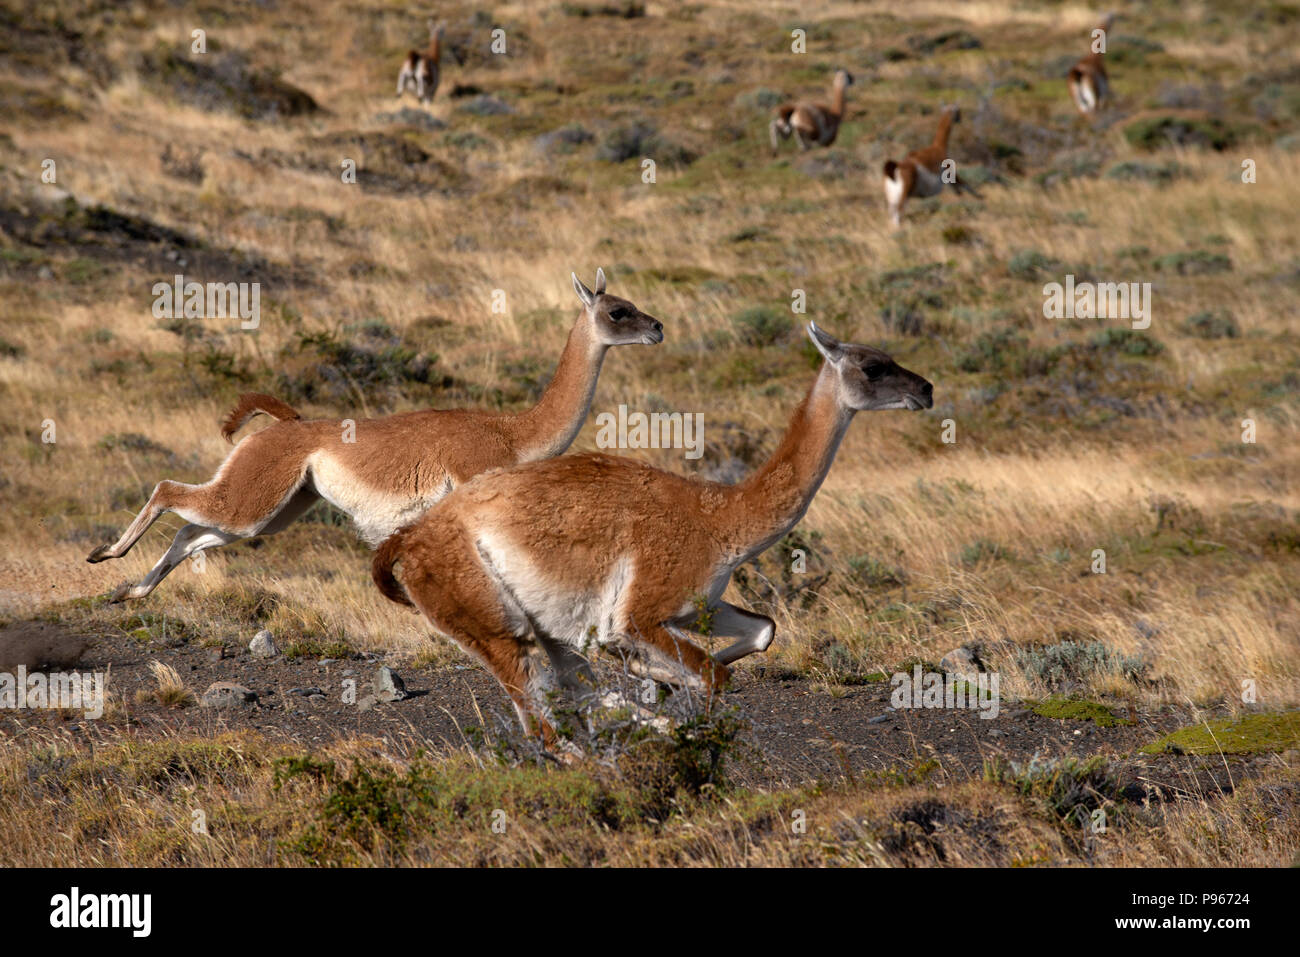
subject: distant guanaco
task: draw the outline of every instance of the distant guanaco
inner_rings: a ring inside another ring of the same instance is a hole
[[[263,413],[278,421],[246,438],[231,451],[210,481],[196,486],[168,480],[158,483],[148,502],[116,543],[95,549],[86,560],[93,563],[124,556],[163,512],[173,511],[186,521],[166,553],[139,584],[120,586],[113,601],[145,597],[191,553],[282,530],[323,498],[350,516],[363,539],[375,546],[462,483],[484,471],[562,454],[574,440],[587,417],[605,354],[611,346],[663,342],[663,324],[627,300],[606,293],[605,273],[598,269],[594,293],[572,274],[573,287],[583,306],[569,334],[558,368],[536,405],[518,414],[471,410],[425,410],[372,419],[346,420],[303,420],[295,409],[270,395],[244,394],[221,428],[228,441],[250,418]]]
[[[830,104],[823,103],[795,102],[784,104],[778,108],[769,128],[771,147],[774,154],[779,150],[779,140],[795,135],[801,149],[807,150],[811,145],[831,146],[834,142],[845,113],[845,94],[847,87],[853,84],[855,78],[847,71],[839,68],[834,75]]]
[[[936,133],[930,146],[908,153],[902,162],[887,160],[883,168],[883,187],[891,224],[896,228],[900,226],[902,209],[909,197],[923,198],[937,195],[947,184],[958,192],[966,191],[978,197],[977,192],[958,175],[954,164],[945,172],[943,164],[948,158],[948,141],[952,125],[961,119],[960,107],[947,106],[942,112]]]
[[[774,620],[721,600],[734,569],[780,540],[802,518],[826,476],[856,412],[892,409],[920,410],[933,407],[933,385],[875,348],[842,342],[811,324],[808,333],[825,361],[772,457],[739,485],[726,485],[677,475],[636,460],[600,454],[571,455],[482,475],[451,493],[434,508],[380,545],[371,572],[379,589],[394,602],[414,605],[441,631],[489,668],[512,700],[527,731],[540,735],[548,750],[557,745],[548,698],[551,690],[591,691],[591,674],[584,653],[603,647],[627,654],[634,673],[712,694],[728,684],[731,662],[769,647],[775,633]],[[711,656],[687,637],[706,620],[709,634],[739,639]]]
[[[399,98],[408,87],[415,87],[418,102],[422,103],[433,100],[439,84],[440,76],[441,42],[445,26],[441,23],[435,24],[431,18],[428,22],[430,37],[428,45],[424,50],[412,50],[408,52],[399,73],[396,94]]]
[[[1106,15],[1093,31],[1101,31],[1101,36],[1092,40],[1091,52],[1076,63],[1069,72],[1067,82],[1069,92],[1080,113],[1086,116],[1095,113],[1108,94],[1108,78],[1103,62],[1108,35],[1116,15],[1111,13]]]

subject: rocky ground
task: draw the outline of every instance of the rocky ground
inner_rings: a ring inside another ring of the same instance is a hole
[[[127,636],[81,638],[50,624],[24,623],[7,628],[1,636],[12,648],[21,634],[28,646],[86,648],[75,669],[108,673],[110,703],[102,720],[85,721],[68,712],[0,712],[0,734],[17,734],[34,725],[68,725],[91,737],[127,734],[149,738],[184,733],[212,737],[228,730],[248,730],[311,750],[348,737],[378,738],[391,744],[442,751],[480,746],[485,736],[517,736],[513,709],[495,681],[476,664],[392,669],[376,654],[344,659],[287,657],[255,640],[250,648],[206,648],[194,643],[145,643]],[[1139,754],[1138,748],[1196,720],[1188,708],[1130,709],[1112,724],[1048,717],[1035,711],[1035,702],[1001,702],[995,717],[984,718],[979,710],[894,708],[887,679],[845,686],[819,682],[760,664],[742,669],[720,704],[746,725],[736,765],[742,781],[753,787],[789,787],[872,774],[891,774],[925,765],[956,781],[981,777],[987,762],[1104,757],[1153,789],[1231,790],[1235,781],[1263,765],[1293,762],[1300,753],[1250,755]],[[152,662],[174,668],[190,695],[160,702]],[[598,669],[604,681],[619,684],[620,670],[607,664]]]

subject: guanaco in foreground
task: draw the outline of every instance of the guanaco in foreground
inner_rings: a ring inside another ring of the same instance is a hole
[[[811,324],[808,333],[825,360],[808,394],[793,415],[783,441],[767,462],[740,484],[727,485],[679,476],[634,460],[600,454],[572,455],[483,475],[450,494],[438,506],[379,546],[371,570],[378,588],[393,601],[416,606],[431,623],[488,667],[512,699],[522,723],[552,751],[557,745],[549,692],[591,690],[591,671],[583,654],[596,648],[628,655],[634,672],[711,695],[728,683],[732,661],[769,647],[776,629],[772,619],[721,600],[734,569],[774,544],[800,521],[825,477],[855,412],[894,409],[932,408],[932,384],[872,347],[843,343]],[[699,625],[701,596],[713,635],[738,639],[712,657],[686,636]]]
[[[250,419],[261,412],[278,421],[247,437],[231,452],[209,482],[196,486],[168,480],[158,483],[146,505],[115,544],[97,547],[87,559],[91,563],[124,556],[162,513],[173,511],[186,521],[166,553],[140,583],[122,585],[113,595],[114,602],[146,596],[185,558],[198,551],[281,531],[322,498],[351,516],[364,540],[373,546],[409,522],[457,486],[484,471],[562,454],[574,440],[587,416],[605,354],[611,346],[662,342],[663,325],[627,300],[607,293],[604,271],[599,269],[594,293],[573,274],[571,282],[583,304],[552,379],[535,407],[517,414],[470,410],[428,410],[362,420],[305,420],[285,402],[262,394],[244,394],[221,430],[228,441]]]

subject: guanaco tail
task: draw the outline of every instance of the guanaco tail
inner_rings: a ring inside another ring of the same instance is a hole
[[[712,695],[728,683],[731,662],[769,647],[776,629],[772,619],[721,600],[734,569],[771,546],[799,522],[825,477],[855,412],[891,409],[919,410],[933,407],[933,385],[873,347],[843,343],[811,324],[808,332],[825,361],[773,456],[745,480],[733,486],[683,477],[631,459],[600,454],[571,455],[479,476],[383,543],[374,556],[371,573],[379,589],[394,602],[414,605],[433,625],[486,665],[512,699],[522,723],[550,748],[557,744],[548,699],[553,690],[580,692],[593,684],[585,653],[604,648],[628,655],[636,673]],[[711,656],[686,635],[700,628],[702,601],[712,635],[737,640]]]
[[[245,437],[229,454],[210,481],[196,486],[167,480],[158,483],[148,501],[116,543],[96,548],[87,559],[91,563],[124,556],[163,512],[176,512],[185,522],[168,550],[140,583],[120,586],[113,601],[145,597],[186,557],[201,550],[280,531],[322,498],[351,516],[363,538],[373,546],[407,524],[457,486],[481,472],[562,454],[576,437],[587,416],[606,351],[613,346],[662,342],[663,324],[627,300],[606,293],[605,273],[599,269],[594,293],[572,274],[573,287],[582,303],[555,373],[536,406],[517,414],[470,410],[427,410],[361,420],[306,420],[281,400],[261,394],[244,394],[221,428],[228,441],[250,418],[263,413],[275,420],[269,427]]]

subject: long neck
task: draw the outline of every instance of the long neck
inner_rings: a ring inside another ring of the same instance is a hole
[[[846,94],[846,84],[836,81],[833,87],[832,100],[831,106],[833,114],[837,117],[842,117],[844,113]]]
[[[769,460],[744,481],[727,490],[728,506],[720,517],[725,526],[720,536],[732,550],[746,556],[757,554],[781,538],[802,518],[829,471],[839,446],[852,420],[853,413],[837,401],[834,371],[825,363],[810,391],[793,414],[783,440]]]
[[[532,408],[514,417],[515,445],[521,462],[556,456],[563,453],[575,439],[587,417],[607,347],[592,337],[584,314],[580,314],[571,331],[556,371],[537,404]]]
[[[426,57],[430,60],[436,63],[440,58],[440,34],[434,31],[430,37],[429,43],[426,52]]]
[[[953,113],[946,111],[942,115],[934,138],[933,145],[946,155],[950,131],[953,123]]]

